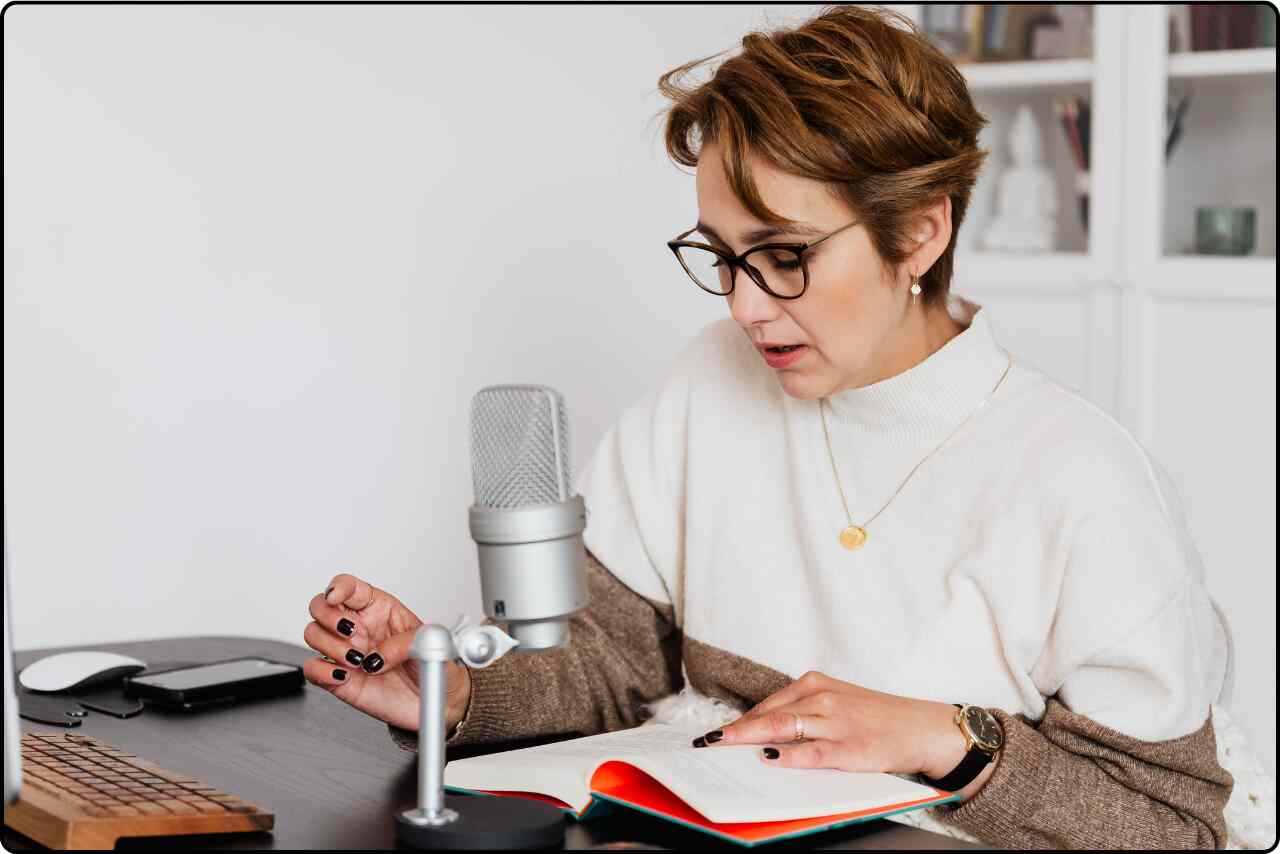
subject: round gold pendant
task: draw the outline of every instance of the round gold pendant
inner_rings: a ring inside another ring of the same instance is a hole
[[[867,533],[864,528],[856,525],[850,525],[841,532],[839,539],[842,546],[849,550],[857,549],[864,544],[867,538]]]

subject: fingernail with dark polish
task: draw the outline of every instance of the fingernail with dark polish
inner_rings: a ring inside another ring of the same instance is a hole
[[[766,759],[774,760],[779,758],[780,754],[778,750],[770,747],[763,748],[763,754]]]
[[[365,671],[371,673],[377,672],[383,666],[384,661],[381,655],[375,652],[369,655],[364,658],[362,666]]]
[[[339,620],[337,627],[339,633],[345,636],[351,636],[353,633],[356,625],[350,620],[344,618]]]
[[[719,742],[723,737],[723,731],[718,729],[705,734],[704,738],[708,744]]]
[[[346,654],[345,657],[348,662],[356,666],[360,666],[365,657],[359,652],[351,648]]]
[[[345,670],[339,669],[335,669],[333,672],[333,678],[339,681],[345,680],[347,674]]]
[[[707,746],[707,743],[704,737],[700,736],[692,740],[692,746],[695,748],[699,748]]]

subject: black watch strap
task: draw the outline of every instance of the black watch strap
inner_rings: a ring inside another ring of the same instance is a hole
[[[993,759],[994,755],[982,750],[975,744],[969,750],[961,762],[949,773],[944,777],[938,780],[934,780],[921,773],[920,777],[926,784],[945,791],[954,792],[962,789],[976,778]],[[962,704],[952,704],[959,708],[963,708]]]

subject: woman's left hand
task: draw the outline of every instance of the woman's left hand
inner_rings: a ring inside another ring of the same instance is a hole
[[[813,671],[769,696],[736,721],[695,740],[694,747],[749,744],[770,745],[760,753],[762,761],[786,767],[829,768],[858,772],[923,773],[935,779],[945,776],[965,757],[966,741],[954,721],[956,708],[948,703],[916,699],[875,691]],[[795,742],[796,715],[801,716],[805,741]]]

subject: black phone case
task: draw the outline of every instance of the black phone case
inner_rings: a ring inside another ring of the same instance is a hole
[[[142,700],[146,703],[173,709],[191,711],[214,705],[245,700],[273,697],[300,690],[305,682],[302,669],[297,665],[251,656],[145,672],[136,675],[142,677],[237,661],[266,661],[292,668],[287,671],[191,688],[175,689],[135,683],[132,676],[124,678],[124,694]]]

